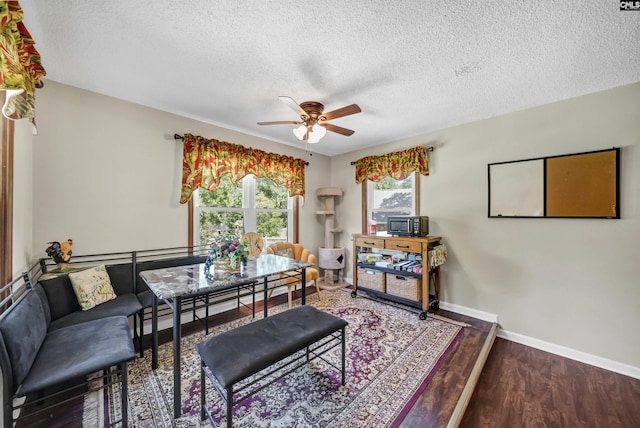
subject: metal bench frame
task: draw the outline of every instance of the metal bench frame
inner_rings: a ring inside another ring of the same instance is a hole
[[[206,378],[210,381],[226,406],[226,427],[231,428],[233,421],[233,408],[240,403],[272,384],[301,367],[316,359],[320,359],[341,373],[341,386],[346,384],[345,360],[346,360],[345,325],[337,330],[332,332],[310,345],[303,346],[265,369],[245,374],[243,378],[225,388],[218,380],[201,357],[201,420],[208,419],[212,426],[218,427],[206,403]],[[322,356],[338,346],[341,346],[341,368],[335,365]],[[264,319],[253,322],[258,323],[265,320]]]

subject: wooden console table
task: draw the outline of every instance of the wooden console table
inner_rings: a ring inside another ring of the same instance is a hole
[[[430,250],[441,244],[441,237],[437,236],[415,237],[401,237],[359,234],[353,234],[353,274],[354,290],[351,294],[355,297],[359,288],[380,297],[422,309],[420,319],[426,319],[428,309],[439,310],[440,284],[440,266],[430,268]],[[384,253],[395,254],[395,261],[399,263],[407,262],[408,268],[400,269],[397,263],[394,267],[375,263],[375,258],[380,258],[380,254],[374,249],[393,251],[380,251]],[[429,295],[430,284],[433,284],[434,293],[431,300]]]

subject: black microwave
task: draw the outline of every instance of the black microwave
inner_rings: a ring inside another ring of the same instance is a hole
[[[428,235],[429,223],[429,218],[426,216],[389,216],[387,219],[387,231],[388,235],[401,236],[420,237]]]

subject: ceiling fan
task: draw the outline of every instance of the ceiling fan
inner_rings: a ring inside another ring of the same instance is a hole
[[[323,104],[315,101],[306,101],[299,104],[290,97],[286,96],[279,96],[279,99],[289,106],[300,116],[301,121],[283,121],[257,122],[258,125],[290,124],[301,125],[293,130],[294,135],[300,140],[304,140],[311,144],[319,142],[321,138],[325,135],[327,130],[347,136],[353,135],[354,131],[327,122],[330,120],[362,112],[360,108],[357,104],[353,104],[325,113]]]

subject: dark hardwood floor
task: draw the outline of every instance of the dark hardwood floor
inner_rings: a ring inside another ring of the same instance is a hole
[[[595,427],[612,428],[640,426],[640,380],[565,358],[506,340],[497,338],[493,346],[460,426],[472,428],[481,427]]]
[[[406,417],[400,427],[404,428],[413,427],[417,428],[430,427],[446,427],[452,417],[454,410],[477,361],[480,356],[481,350],[490,333],[492,323],[487,322],[439,309],[438,315],[469,324],[464,330],[446,359],[431,380],[428,386]]]

